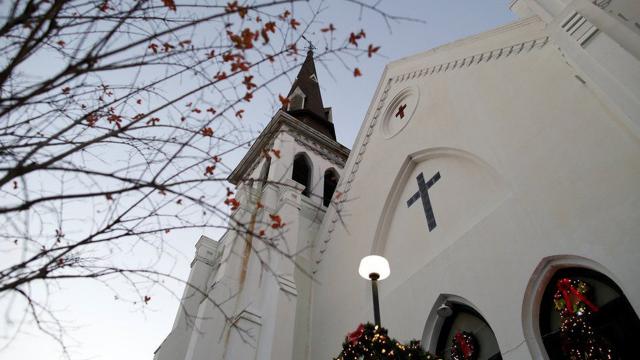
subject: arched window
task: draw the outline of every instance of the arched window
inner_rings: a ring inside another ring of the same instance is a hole
[[[266,184],[268,177],[270,168],[271,158],[272,157],[267,156],[264,163],[259,176],[259,186],[261,190]]]
[[[329,206],[332,197],[336,189],[339,178],[339,176],[335,170],[331,168],[326,170],[324,176],[324,184],[323,203],[324,207]]]
[[[298,153],[294,158],[292,175],[292,179],[297,182],[305,186],[305,188],[302,193],[304,195],[308,197],[311,192],[310,179],[311,181],[311,163],[307,156],[302,153]]]
[[[487,322],[479,313],[469,306],[463,304],[447,302],[438,311],[438,315],[445,318],[439,333],[437,342],[436,353],[445,360],[456,359],[497,360],[502,359],[499,347],[493,331]],[[454,356],[457,352],[458,356]]]
[[[575,351],[586,353],[591,351],[611,353],[614,359],[637,359],[637,334],[640,334],[640,320],[620,288],[608,277],[598,272],[584,268],[565,268],[557,271],[546,286],[540,306],[539,328],[544,345],[550,360],[569,358],[564,352]],[[599,350],[589,350],[590,347]],[[604,357],[594,356],[599,359]]]

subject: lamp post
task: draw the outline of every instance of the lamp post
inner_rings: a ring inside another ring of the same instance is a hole
[[[388,261],[384,257],[376,255],[370,255],[363,258],[360,263],[359,270],[360,276],[371,281],[373,302],[375,326],[381,327],[377,282],[386,279],[390,274],[390,270]]]

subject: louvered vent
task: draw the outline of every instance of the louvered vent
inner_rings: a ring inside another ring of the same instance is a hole
[[[290,111],[295,110],[299,110],[303,109],[304,105],[304,98],[302,95],[298,94],[294,94],[290,99],[289,108]]]

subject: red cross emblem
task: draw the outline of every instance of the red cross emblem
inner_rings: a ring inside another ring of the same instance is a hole
[[[405,117],[404,111],[407,105],[405,104],[401,104],[403,105],[400,105],[396,114],[395,115],[396,118],[399,117],[402,119]]]

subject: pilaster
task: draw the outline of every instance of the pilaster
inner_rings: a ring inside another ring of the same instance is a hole
[[[288,360],[293,358],[295,321],[297,301],[297,290],[293,274],[295,269],[293,254],[294,254],[299,236],[298,231],[298,223],[303,186],[290,179],[285,179],[279,187],[279,193],[277,213],[286,224],[284,228],[275,230],[282,232],[277,235],[280,239],[276,249],[271,250],[274,256],[271,257],[272,271],[265,276],[263,292],[263,326],[257,355],[257,359],[272,360],[278,359]]]
[[[196,250],[196,254],[191,264],[191,271],[182,296],[180,306],[176,315],[172,329],[170,333],[157,351],[153,359],[160,360],[166,360],[183,359],[186,355],[191,335],[195,325],[199,319],[199,308],[202,301],[207,295],[207,283],[213,269],[217,255],[217,242],[202,235],[195,246]]]

